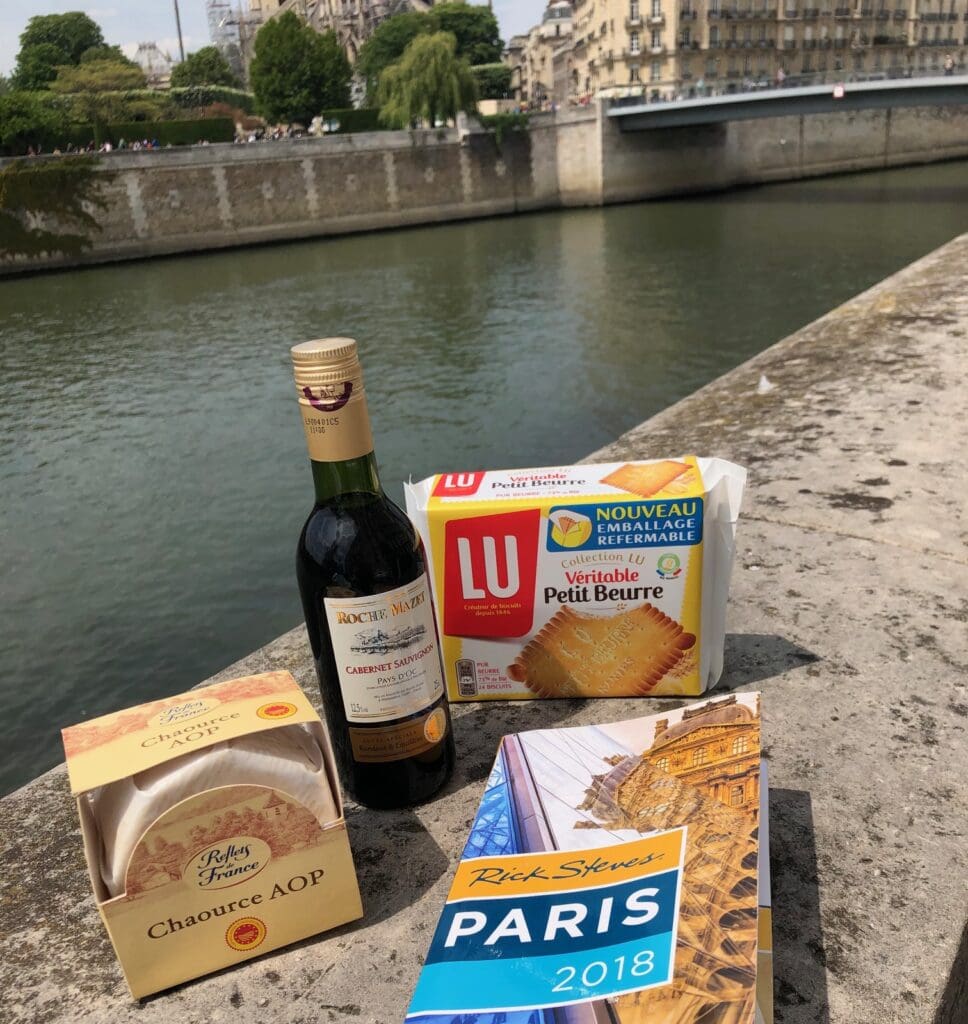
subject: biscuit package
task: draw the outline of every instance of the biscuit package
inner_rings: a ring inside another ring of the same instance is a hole
[[[772,918],[769,869],[768,783],[760,743],[760,699],[756,693],[739,693],[632,721],[525,732],[504,736],[413,995],[406,1024],[541,1024],[608,1021],[612,1024],[773,1024]]]
[[[133,995],[138,998],[361,917],[362,911],[332,755],[321,721],[289,672],[273,672],[227,681],[90,721],[62,730],[71,785],[77,803],[85,852],[96,901]]]
[[[406,487],[407,510],[423,537],[436,591],[436,606],[450,700],[469,700],[547,697],[616,697],[701,694],[717,682],[722,671],[726,605],[745,470],[724,460],[686,456],[675,459],[520,470],[441,474]]]

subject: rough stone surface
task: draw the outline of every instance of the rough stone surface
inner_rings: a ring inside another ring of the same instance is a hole
[[[968,1020],[968,934],[965,930],[968,708],[964,670],[968,656],[965,506],[968,442],[964,406],[968,320],[968,239],[965,235],[667,410],[597,454],[614,458],[674,455],[689,451],[727,456],[751,468],[731,600],[725,675],[719,691],[761,689],[770,771],[777,1019],[788,1024],[889,1022],[955,1024]],[[168,1022],[187,1024],[245,1019],[253,1024],[401,1020],[499,739],[508,730],[613,720],[657,712],[669,703],[644,700],[463,705],[455,710],[460,766],[444,797],[415,810],[379,814],[350,807],[348,821],[367,911],[364,921],[142,1002],[131,1002],[89,892],[75,814],[61,767],[0,802],[2,1013],[4,1024],[41,1021]],[[217,676],[289,668],[312,695],[315,683],[303,631],[295,630]],[[756,393],[761,373],[774,385],[767,394]]]

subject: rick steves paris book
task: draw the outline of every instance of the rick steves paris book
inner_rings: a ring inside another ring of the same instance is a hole
[[[654,716],[611,724],[531,731],[504,737],[408,1011],[406,1024],[712,1024],[773,1024],[766,764],[760,758],[760,695],[741,693],[704,701]]]

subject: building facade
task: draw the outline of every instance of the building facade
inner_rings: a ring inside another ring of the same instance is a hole
[[[513,95],[522,105],[540,110],[555,101],[561,102],[555,79],[556,72],[555,55],[557,51],[566,47],[572,38],[573,18],[572,4],[563,0],[552,0],[545,9],[541,22],[524,35],[512,37],[505,52],[505,62],[511,66]]]
[[[968,0],[685,0],[572,0],[573,29],[568,46],[559,48],[553,79],[559,79],[568,101],[579,104],[597,96],[643,95],[653,99],[723,92],[784,82],[791,84],[965,71],[968,54]]]
[[[427,12],[433,5],[433,0],[249,0],[250,11],[259,10],[260,23],[291,10],[317,31],[322,32],[331,31],[335,32],[350,62],[354,63],[363,44],[372,34],[379,24],[394,15],[408,11]]]

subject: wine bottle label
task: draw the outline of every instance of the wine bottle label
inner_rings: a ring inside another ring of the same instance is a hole
[[[446,734],[448,721],[443,709],[439,707],[418,718],[389,726],[366,729],[349,727],[348,731],[354,760],[364,763],[385,763],[416,756],[429,750],[443,739]]]
[[[347,721],[356,724],[386,723],[429,710],[443,694],[443,679],[432,605],[426,575],[422,574],[417,580],[405,586],[373,596],[358,598],[323,598]]]

